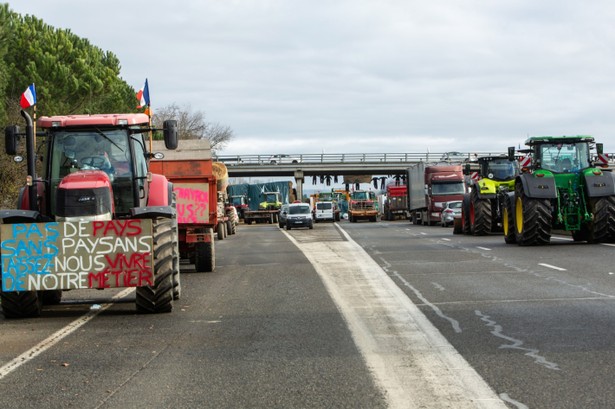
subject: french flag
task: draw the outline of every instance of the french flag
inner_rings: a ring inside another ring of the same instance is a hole
[[[141,108],[150,105],[150,99],[148,85],[148,81],[146,78],[144,87],[139,90],[136,95],[137,100],[139,101],[139,106],[138,104],[137,108]]]
[[[36,98],[36,94],[35,87],[34,83],[29,86],[21,96],[20,105],[23,109],[25,109],[35,105],[37,101]]]

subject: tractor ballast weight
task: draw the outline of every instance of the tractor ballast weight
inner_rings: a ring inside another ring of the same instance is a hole
[[[171,312],[174,300],[180,297],[179,258],[177,239],[177,220],[171,185],[165,177],[148,172],[149,159],[161,155],[147,152],[153,129],[146,114],[108,114],[41,117],[38,121],[37,137],[44,147],[39,165],[33,124],[29,115],[22,111],[27,126],[24,135],[16,125],[5,128],[5,149],[7,154],[16,155],[19,151],[19,140],[26,136],[27,184],[20,192],[16,209],[1,210],[2,284],[0,292],[3,313],[8,319],[39,316],[44,303],[60,303],[63,290],[136,287],[136,308],[138,312],[152,313]],[[175,121],[164,121],[164,136],[166,147],[177,148],[177,127]],[[15,161],[23,161],[22,156],[15,156]],[[37,176],[37,167],[42,170]]]
[[[575,241],[604,242],[615,242],[615,175],[594,165],[593,157],[590,152],[594,145],[594,138],[587,136],[565,136],[563,137],[532,137],[525,142],[530,148],[528,156],[522,160],[522,173],[516,178],[514,190],[508,193],[502,204],[502,211],[504,220],[504,234],[506,243],[517,243],[521,245],[535,245],[548,244],[553,230],[569,231]],[[596,144],[597,152],[601,155],[602,145]]]

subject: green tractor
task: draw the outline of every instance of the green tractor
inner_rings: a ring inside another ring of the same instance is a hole
[[[501,229],[502,223],[501,202],[506,192],[514,190],[515,179],[519,173],[518,162],[501,155],[499,156],[486,156],[477,158],[478,169],[472,172],[472,167],[469,163],[466,168],[466,172],[472,175],[469,193],[464,194],[462,205],[462,233],[480,236]]]
[[[603,170],[593,165],[591,150],[594,146],[594,138],[589,136],[563,136],[561,137],[532,137],[526,140],[528,156],[521,160],[521,174],[515,179],[514,190],[505,195],[502,211],[505,242],[523,245],[538,245],[549,244],[552,230],[563,230],[571,233],[574,241],[603,242],[615,242],[615,176],[612,172]],[[602,144],[595,144],[598,155],[602,155]],[[514,157],[514,146],[508,152],[509,158]]]

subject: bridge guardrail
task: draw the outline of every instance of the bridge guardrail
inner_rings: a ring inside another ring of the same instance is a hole
[[[472,161],[476,156],[499,155],[507,154],[504,152],[474,152],[470,153],[452,152],[435,152],[433,153],[342,153],[338,154],[334,153],[320,154],[288,154],[281,158],[277,155],[266,154],[248,155],[216,155],[213,160],[219,161],[232,166],[239,166],[243,165],[248,166],[260,165],[301,163],[308,164],[333,164],[346,163],[350,164],[363,163],[402,163],[425,162],[457,162]],[[610,164],[615,167],[615,153],[608,154]]]

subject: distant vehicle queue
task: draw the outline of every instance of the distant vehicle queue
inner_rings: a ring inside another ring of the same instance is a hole
[[[609,158],[604,154],[602,145],[589,136],[571,136],[549,137],[528,137],[525,149],[508,148],[508,154],[490,155],[467,155],[456,152],[448,152],[436,163],[419,162],[409,167],[406,174],[392,178],[379,191],[350,189],[316,193],[309,197],[310,229],[315,222],[347,220],[351,222],[406,219],[415,224],[430,226],[438,224],[444,227],[453,226],[453,233],[479,236],[494,233],[503,234],[506,243],[525,245],[549,244],[552,232],[556,231],[571,235],[574,241],[601,242],[615,242],[615,176],[609,167]],[[270,163],[283,163],[280,156]],[[281,221],[280,227],[288,226],[287,221]]]

